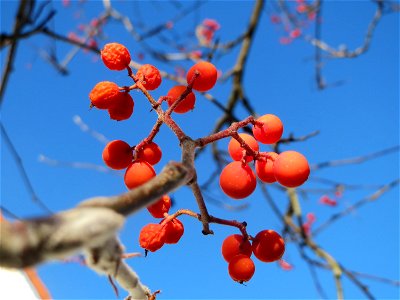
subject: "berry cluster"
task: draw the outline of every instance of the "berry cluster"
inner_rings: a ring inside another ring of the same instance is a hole
[[[92,107],[108,110],[111,119],[119,121],[129,119],[133,112],[134,102],[129,92],[137,87],[139,82],[145,90],[155,90],[161,85],[162,79],[159,70],[150,64],[146,64],[139,68],[135,76],[129,66],[131,59],[128,49],[119,43],[109,43],[104,46],[101,52],[101,58],[106,67],[112,70],[121,71],[126,69],[136,83],[130,87],[120,87],[115,83],[108,81],[103,81],[96,84],[89,95]],[[125,186],[129,189],[133,189],[145,183],[157,175],[153,166],[161,160],[162,151],[158,145],[151,140],[144,141],[139,145],[132,147],[126,142],[121,140],[113,140],[106,145],[102,154],[103,160],[108,167],[117,170],[126,169],[124,177]],[[171,198],[165,195],[147,208],[151,215],[156,218],[165,218],[158,224],[148,224],[142,228],[139,238],[140,246],[148,251],[154,252],[164,245],[177,243],[183,234],[184,230],[183,224],[176,218],[168,218],[168,213],[171,206]],[[203,92],[209,90],[215,85],[217,78],[217,71],[214,65],[205,61],[201,61],[190,68],[187,73],[187,82],[190,87],[189,92],[187,86],[179,85],[172,87],[164,97],[160,97],[161,101],[166,101],[169,107],[173,106],[173,112],[178,113],[185,113],[193,109],[195,104],[195,95],[192,89]]]
[[[231,139],[228,145],[228,151],[231,157],[234,161],[225,166],[220,175],[220,185],[223,191],[229,196],[234,199],[241,199],[249,196],[255,190],[257,181],[256,175],[262,181],[268,183],[278,182],[285,187],[296,187],[302,185],[308,178],[310,170],[307,160],[303,155],[295,151],[286,151],[279,154],[272,152],[259,152],[259,142],[263,144],[274,144],[280,140],[283,132],[283,125],[281,121],[277,116],[271,114],[267,114],[262,116],[255,121],[252,129],[253,135],[241,133]],[[248,164],[252,161],[255,161],[256,176],[252,169]]]
[[[150,213],[156,218],[163,218],[160,223],[150,223],[144,226],[141,230],[139,236],[139,243],[141,247],[148,251],[154,252],[158,250],[165,244],[176,244],[180,239],[183,235],[184,231],[184,227],[182,222],[176,218],[172,218],[167,215],[171,205],[171,201],[169,196],[165,196],[147,208]]]
[[[127,87],[119,87],[116,83],[108,81],[103,81],[96,84],[89,95],[91,103],[91,107],[108,110],[111,119],[120,121],[129,119],[133,113],[134,107],[134,101],[128,91],[137,88],[137,86]],[[214,65],[205,61],[201,61],[190,68],[187,73],[187,81],[189,85],[194,80],[192,89],[203,92],[207,91],[215,85],[217,78],[217,71]],[[132,72],[129,66],[131,59],[130,53],[126,47],[118,43],[110,43],[105,45],[101,51],[101,58],[106,67],[112,70],[120,71],[126,69],[131,73]],[[179,104],[174,108],[174,112],[179,113],[184,113],[193,109],[195,104],[195,94],[190,91],[187,95],[183,95],[187,87],[182,85],[178,85],[171,88],[164,99],[166,100],[169,106],[173,106],[174,102],[179,101]],[[141,66],[134,77],[135,82],[140,82],[146,90],[155,90],[161,85],[162,79],[159,71],[155,66],[148,64]]]
[[[276,232],[272,230],[263,230],[257,234],[254,238],[246,237],[240,234],[234,234],[227,237],[223,242],[221,249],[223,257],[229,263],[228,268],[229,274],[233,280],[241,283],[249,281],[255,273],[255,264],[251,258],[252,254],[259,260],[263,262],[273,262],[279,260],[285,252],[285,244],[283,238]]]
[[[133,112],[134,102],[129,93],[135,89],[141,90],[159,116],[157,123],[148,136],[135,146],[121,140],[113,140],[106,145],[102,154],[103,160],[108,167],[117,170],[125,169],[124,182],[128,189],[134,189],[144,184],[156,176],[154,165],[160,162],[163,150],[153,141],[160,128],[156,126],[168,119],[170,128],[179,127],[171,118],[172,113],[186,113],[194,108],[196,99],[195,91],[204,92],[209,90],[215,85],[217,78],[217,71],[214,65],[205,61],[198,62],[189,69],[186,76],[187,85],[176,85],[169,90],[166,96],[161,96],[157,102],[148,92],[157,89],[162,83],[161,74],[157,68],[149,64],[142,65],[135,74],[130,67],[130,54],[126,47],[117,43],[111,43],[104,46],[101,52],[101,58],[107,68],[118,71],[127,70],[128,74],[134,81],[133,85],[120,87],[115,83],[108,81],[98,82],[89,94],[92,108],[108,110],[111,119],[120,121],[129,119]],[[283,132],[282,121],[274,115],[268,114],[256,119],[249,117],[240,128],[251,123],[253,135],[242,133],[238,134],[236,130],[203,138],[204,143],[199,143],[198,147],[229,136],[233,137],[228,146],[228,151],[233,161],[222,170],[220,177],[220,186],[227,195],[235,199],[241,199],[250,195],[256,187],[257,180],[254,170],[248,165],[255,160],[255,172],[261,181],[269,183],[277,181],[285,187],[296,187],[306,182],[310,171],[307,160],[299,152],[287,151],[279,154],[272,152],[260,152],[259,144],[274,144],[280,140]],[[222,244],[222,255],[229,264],[229,273],[233,280],[243,283],[251,279],[255,271],[255,265],[251,257],[253,255],[262,262],[270,262],[280,260],[285,250],[285,243],[281,236],[273,230],[263,230],[253,237],[247,235],[242,223],[238,225],[236,221],[227,221],[210,216],[210,222],[239,227],[242,233],[228,236]],[[150,214],[162,221],[145,225],[141,230],[139,236],[139,245],[147,251],[155,252],[165,244],[176,244],[184,234],[184,227],[178,216],[186,214],[201,220],[201,215],[188,210],[180,210],[170,216],[171,198],[166,194],[146,208]],[[168,109],[162,110],[163,101],[168,104]]]
[[[157,164],[161,160],[162,152],[158,145],[152,141],[148,141],[141,143],[140,147],[132,147],[124,141],[120,140],[114,140],[106,145],[103,152],[103,159],[106,165],[111,168],[117,170],[126,169],[124,180],[128,189],[132,189],[145,183],[156,175],[153,165]],[[120,121],[125,120],[130,118],[133,112],[134,102],[129,92],[137,87],[139,81],[146,90],[155,90],[161,85],[162,79],[159,70],[155,67],[149,64],[144,64],[133,77],[135,83],[132,87],[120,87],[115,83],[108,81],[104,81],[97,83],[90,93],[89,96],[91,103],[91,107],[108,110],[111,119]],[[189,85],[192,84],[193,89],[199,91],[206,91],[210,89],[215,85],[217,78],[217,71],[212,63],[202,61],[191,67],[187,73],[187,81]],[[129,66],[131,59],[130,53],[126,47],[118,43],[110,43],[105,45],[101,51],[101,58],[106,67],[112,70],[120,71],[126,69],[130,75],[132,72]],[[169,107],[174,105],[173,111],[177,113],[184,113],[193,109],[195,104],[195,94],[191,91],[185,93],[187,87],[182,85],[178,85],[173,87],[168,91],[167,96],[159,98],[168,102]],[[173,104],[178,101],[177,105]]]

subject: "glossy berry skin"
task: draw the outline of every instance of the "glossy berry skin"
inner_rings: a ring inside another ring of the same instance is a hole
[[[161,159],[162,156],[162,152],[160,148],[156,143],[152,142],[149,143],[143,146],[143,148],[138,151],[137,155],[138,159],[146,160],[149,164],[153,165],[157,164]]]
[[[150,223],[150,224],[145,225],[141,230],[139,236],[139,243],[141,247],[149,251],[154,252],[161,248],[165,243],[165,232],[162,226],[163,225]]]
[[[238,282],[241,283],[249,281],[251,279],[255,272],[255,265],[251,258],[246,255],[240,254],[232,258],[229,263],[228,268],[229,274],[233,280]]]
[[[144,87],[148,90],[154,90],[158,88],[160,86],[162,79],[161,75],[158,69],[154,66],[149,64],[146,64],[139,68],[137,72],[136,76],[139,80],[143,80],[144,82],[142,83]]]
[[[161,198],[151,205],[147,207],[147,209],[153,217],[158,218],[163,218],[165,213],[168,213],[171,206],[171,200],[169,196],[167,195],[165,195],[161,197]]]
[[[127,48],[121,44],[117,43],[107,43],[101,51],[101,58],[106,67],[111,70],[115,70],[120,71],[128,67],[131,60],[130,54]]]
[[[282,237],[276,232],[272,230],[263,230],[257,234],[253,240],[252,247],[254,255],[262,262],[272,262],[280,259],[283,255],[285,251],[285,243]]]
[[[176,244],[184,234],[184,227],[182,222],[175,218],[168,222],[164,225],[165,235],[165,243],[168,244]]]
[[[215,84],[217,79],[217,70],[213,64],[209,62],[205,61],[201,61],[192,66],[187,73],[187,83],[189,84],[194,76],[196,71],[199,72],[199,76],[195,80],[193,85],[193,89],[198,91],[203,92],[210,90]]]
[[[256,120],[265,124],[262,126],[254,125],[253,130],[253,134],[256,140],[262,143],[267,144],[271,144],[275,143],[279,141],[282,135],[283,131],[283,125],[280,119],[276,116],[272,114],[265,114]]]
[[[102,157],[106,165],[111,168],[117,170],[125,169],[129,166],[133,159],[133,154],[130,145],[125,142],[121,140],[115,140],[108,143],[105,147],[102,153]]]
[[[128,189],[132,189],[137,187],[145,183],[151,179],[156,176],[156,174],[153,168],[150,164],[145,161],[141,160],[136,160],[130,164],[125,172],[124,181]]]
[[[244,198],[248,196],[255,190],[256,186],[256,178],[253,172],[249,166],[244,164],[239,161],[234,161],[227,165],[222,171],[220,175],[220,185],[225,194],[229,196],[234,199],[240,199]]]
[[[278,156],[278,154],[274,152],[268,152],[267,154],[272,158],[268,158],[265,160],[257,160],[255,164],[255,168],[257,177],[262,181],[266,183],[271,183],[276,182],[275,174],[274,173],[273,169],[274,161]]]
[[[245,149],[241,147],[240,143],[235,139],[233,138],[232,137],[228,145],[228,151],[232,159],[236,161],[240,161],[243,157],[243,152]],[[244,140],[246,144],[250,146],[250,148],[254,150],[254,151],[258,151],[259,150],[259,146],[256,140],[251,135],[244,133],[242,133],[238,135]],[[245,158],[246,162],[250,162],[254,159],[253,158],[252,156],[246,155]]]
[[[245,241],[244,237],[240,234],[234,234],[229,236],[223,241],[223,243],[221,249],[222,254],[224,258],[227,262],[230,262],[235,255],[243,254],[249,257],[250,257],[252,253],[252,249],[250,241],[246,239]]]
[[[132,98],[129,93],[125,92],[120,92],[116,100],[114,105],[108,108],[109,115],[112,120],[121,121],[129,119],[133,113],[134,107],[134,102]]]
[[[119,94],[119,90],[118,85],[112,82],[107,81],[104,81],[97,83],[90,93],[89,96],[91,103],[91,105],[97,107],[95,108],[103,109],[107,109],[115,104],[115,102],[118,98]]]
[[[179,104],[174,110],[174,112],[179,113],[185,113],[193,109],[194,107],[196,98],[193,92],[190,92]],[[180,86],[175,86],[170,89],[167,94],[168,98],[168,105],[171,106],[174,102],[178,100],[181,95],[183,94],[186,89],[186,86],[184,86],[178,85]]]
[[[297,187],[301,185],[308,179],[310,172],[310,168],[307,159],[301,154],[295,151],[286,151],[279,154],[274,163],[273,168],[274,173],[275,177],[280,184],[286,187]]]

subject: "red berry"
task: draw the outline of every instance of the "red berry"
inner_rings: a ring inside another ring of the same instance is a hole
[[[227,165],[222,171],[220,177],[220,185],[223,191],[229,196],[234,199],[240,199],[244,198],[248,196],[255,190],[256,186],[256,178],[253,172],[249,166],[243,164],[239,161],[234,161]]]
[[[147,208],[151,215],[156,218],[163,218],[165,213],[169,213],[168,212],[171,206],[171,200],[169,196],[168,195],[164,195],[156,202],[149,206]]]
[[[143,86],[148,90],[153,90],[157,89],[160,85],[162,80],[161,75],[158,69],[152,65],[148,64],[146,64],[139,68],[137,72],[136,76],[139,80],[143,80]]]
[[[282,135],[283,131],[283,125],[281,121],[277,116],[270,114],[266,114],[257,119],[258,122],[262,122],[263,126],[254,125],[253,130],[253,134],[256,139],[260,142],[266,144],[272,144],[278,142]]]
[[[161,159],[162,156],[162,152],[160,148],[156,143],[152,142],[149,143],[143,146],[143,148],[138,151],[137,155],[138,159],[146,160],[149,164],[153,165],[157,164]]]
[[[145,183],[151,179],[156,176],[156,174],[153,168],[150,164],[145,161],[140,160],[136,160],[130,164],[125,172],[124,181],[128,189],[132,189],[141,185]]]
[[[94,88],[90,91],[89,97],[91,101],[91,105],[96,107],[100,109],[107,109],[115,104],[115,102],[118,98],[119,94],[119,89],[118,85],[112,82],[107,81],[104,81],[97,83]]]
[[[165,235],[165,243],[170,244],[175,244],[179,241],[182,236],[184,232],[184,227],[182,223],[182,222],[175,218],[168,222],[164,225]]]
[[[306,158],[301,154],[295,151],[286,151],[279,154],[275,161],[273,166],[273,170],[275,177],[280,184],[286,187],[296,187],[301,185],[307,180],[310,173],[310,168]]]
[[[190,92],[179,104],[174,110],[174,112],[179,113],[185,113],[193,109],[195,104],[195,96],[193,92]],[[170,106],[176,101],[179,99],[186,89],[186,86],[180,86],[175,86],[170,89],[167,94],[168,98],[168,105]]]
[[[108,143],[103,150],[102,157],[104,161],[107,166],[113,169],[120,170],[128,167],[131,162],[132,162],[133,156],[132,150],[129,144],[121,140],[115,140]]]
[[[264,230],[259,232],[253,240],[252,247],[254,255],[261,261],[266,262],[272,262],[280,259],[285,251],[285,244],[283,238],[276,232],[272,230]]]
[[[255,164],[255,168],[256,172],[257,175],[260,180],[267,183],[271,183],[276,182],[276,180],[273,169],[274,161],[278,155],[277,153],[273,152],[267,152],[267,154],[272,158],[266,158],[266,160],[257,160]]]
[[[249,257],[250,257],[252,253],[252,249],[251,244],[248,239],[244,239],[243,235],[239,234],[234,234],[229,236],[224,240],[221,248],[222,254],[224,258],[227,262],[231,261],[233,257],[239,254],[243,254]]]
[[[130,118],[133,112],[134,108],[134,102],[132,98],[129,93],[125,92],[120,92],[116,100],[114,105],[108,108],[108,111],[111,119],[119,121],[126,120]]]
[[[213,64],[209,62],[205,61],[201,61],[192,66],[189,70],[187,74],[187,83],[189,84],[197,71],[199,75],[195,80],[192,88],[198,91],[203,92],[210,90],[215,84],[217,79],[217,70]]]
[[[139,236],[139,243],[141,247],[149,251],[154,252],[159,249],[164,245],[165,241],[165,232],[162,226],[163,225],[150,223],[150,224],[145,225],[141,230]]]
[[[251,258],[246,255],[240,254],[232,258],[228,265],[229,274],[233,280],[241,283],[246,282],[250,280],[254,274],[255,270],[255,266],[254,263]]]
[[[240,161],[243,157],[243,152],[245,149],[241,147],[240,143],[235,139],[233,138],[232,137],[228,145],[228,151],[232,159],[236,161]],[[254,151],[258,151],[259,150],[259,146],[256,140],[251,135],[244,133],[242,133],[238,135],[244,140],[246,144],[250,146],[250,148],[254,150]],[[248,155],[245,158],[247,162],[251,162],[253,159],[253,157]]]
[[[107,43],[101,51],[101,56],[102,60],[106,66],[108,68],[112,70],[117,70],[119,71],[124,69],[128,67],[131,60],[130,54],[127,48],[121,44],[117,43]]]

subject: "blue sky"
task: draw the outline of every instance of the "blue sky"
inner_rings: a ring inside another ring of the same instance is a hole
[[[320,91],[316,89],[314,79],[313,48],[302,40],[296,40],[288,46],[279,43],[282,32],[268,20],[271,7],[267,4],[245,69],[244,86],[248,97],[259,114],[273,113],[279,116],[285,125],[284,135],[302,136],[319,129],[320,134],[305,142],[282,146],[282,150],[292,149],[303,153],[311,164],[362,155],[399,145],[399,19],[397,14],[386,15],[378,26],[368,53],[353,60],[326,60],[323,71],[328,82],[344,80],[344,85]],[[145,137],[156,119],[144,97],[137,92],[132,93],[135,103],[135,112],[130,120],[118,123],[110,121],[105,111],[89,110],[88,92],[100,80],[116,81],[119,85],[130,84],[126,74],[107,70],[100,61],[93,62],[93,54],[79,53],[68,66],[70,76],[62,76],[38,55],[38,49],[53,45],[48,39],[38,36],[21,42],[2,106],[2,122],[20,155],[37,194],[54,212],[70,208],[84,199],[98,195],[116,195],[126,190],[120,173],[102,173],[93,170],[50,166],[38,161],[40,154],[61,161],[103,165],[101,154],[104,145],[79,129],[72,120],[77,114],[93,129],[103,134],[109,139],[125,139],[133,145]],[[256,274],[246,286],[234,283],[227,274],[227,266],[220,253],[220,245],[226,236],[237,232],[234,228],[212,225],[215,236],[202,236],[200,223],[184,215],[185,234],[178,245],[168,245],[147,257],[133,258],[128,262],[152,290],[162,289],[161,299],[246,299],[313,299],[319,297],[306,264],[301,260],[296,245],[288,243],[284,259],[294,265],[293,271],[285,272],[275,264],[256,263]],[[399,280],[399,190],[397,186],[378,199],[347,216],[319,235],[315,240],[349,269]],[[303,211],[316,213],[318,226],[332,214],[342,210],[375,191],[378,187],[399,178],[399,156],[396,152],[361,164],[324,169],[313,173],[303,189],[315,189],[327,187],[312,179],[320,177],[352,185],[367,185],[366,189],[346,190],[335,208],[319,205],[318,200],[323,193],[310,193],[308,198],[300,198]],[[106,277],[99,277],[90,270],[75,263],[52,262],[39,267],[40,274],[56,299],[116,299]],[[327,42],[335,46],[346,44],[352,49],[360,44],[375,8],[372,3],[364,1],[329,1],[324,4],[322,35]],[[249,1],[217,1],[204,4],[197,12],[190,14],[174,26],[182,35],[206,18],[216,19],[222,26],[217,35],[223,42],[236,37],[248,20],[253,4]],[[246,204],[249,208],[239,211],[228,211],[208,201],[210,214],[227,219],[247,220],[250,235],[267,228],[281,231],[282,227],[258,189],[253,195],[239,202],[225,197],[215,182],[208,194],[231,206]],[[44,213],[31,200],[9,150],[1,140],[1,204],[20,217],[38,216]],[[221,112],[198,93],[195,111],[176,116],[176,120],[189,135],[195,138],[207,135],[212,129]],[[139,19],[138,6],[143,20],[154,25],[167,21],[174,15],[174,7],[167,2],[147,2],[115,1],[115,7]],[[52,26],[56,31],[65,34],[74,30],[79,23],[88,22],[103,10],[99,1],[84,4],[84,15],[78,20],[73,17],[79,6],[74,1],[69,8],[63,8],[60,1],[51,5],[59,11]],[[138,234],[142,226],[154,220],[145,210],[130,217],[120,235],[128,252],[141,252],[138,242]],[[177,140],[164,126],[155,140],[163,150],[164,156],[155,171],[159,171],[166,162],[181,158]],[[115,41],[125,44],[134,56],[145,51],[116,23],[110,23],[105,30],[106,39],[98,42]],[[393,299],[399,296],[398,288],[373,281],[363,280],[378,299]],[[16,1],[1,1],[1,30],[9,33],[17,5]],[[182,208],[196,209],[195,201],[188,188],[183,187],[172,195],[176,202],[173,211]],[[200,184],[207,180],[214,168],[209,149],[196,162]],[[334,280],[330,272],[321,270],[318,275],[329,298],[335,298]],[[211,92],[222,104],[227,101],[231,86],[229,82],[218,82]],[[237,54],[236,50],[214,61],[215,65],[224,72],[233,66]],[[355,299],[364,297],[359,289],[344,278],[344,297]],[[287,197],[272,185],[268,189],[281,211],[287,207]],[[145,52],[143,63],[151,63],[166,71],[173,72],[173,66],[157,62]],[[173,83],[164,79],[160,88],[152,93],[156,98],[166,93]],[[57,42],[57,53],[62,58],[72,47]],[[243,119],[248,114],[240,108],[234,112]],[[149,39],[153,46],[162,46],[157,39]],[[192,64],[188,61],[179,64],[187,69]],[[3,50],[1,56],[2,67],[7,53]],[[228,141],[221,141],[220,145],[223,149]]]

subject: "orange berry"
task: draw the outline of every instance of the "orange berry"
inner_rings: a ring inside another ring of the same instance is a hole
[[[273,152],[267,152],[267,154],[272,158],[268,158],[265,160],[257,160],[255,163],[255,168],[257,176],[260,180],[267,183],[271,183],[276,182],[275,174],[274,173],[273,169],[274,161],[278,155],[277,153]]]
[[[91,105],[96,107],[100,109],[107,109],[115,104],[116,99],[118,99],[119,93],[119,89],[118,85],[112,82],[107,81],[104,81],[97,83],[94,88],[90,91],[89,97],[91,101]]]
[[[187,83],[189,84],[197,71],[199,75],[195,80],[192,88],[198,91],[203,92],[210,90],[215,84],[217,79],[217,70],[213,64],[209,62],[205,61],[201,61],[192,66],[189,70],[187,74]]]
[[[224,258],[227,262],[231,262],[232,258],[239,254],[243,254],[249,257],[250,257],[252,253],[252,249],[251,244],[248,239],[244,239],[243,235],[239,234],[235,234],[228,236],[223,242],[221,249],[222,254]]]
[[[236,161],[240,161],[243,157],[243,152],[245,149],[241,147],[240,143],[235,139],[233,138],[232,137],[228,145],[228,151],[232,159]],[[250,135],[245,133],[242,133],[238,135],[244,140],[246,144],[250,146],[250,148],[254,150],[254,151],[258,151],[259,150],[259,146],[257,142],[254,138],[254,137]],[[246,155],[245,158],[246,162],[250,162],[254,159],[253,158],[252,156]]]
[[[234,161],[227,165],[222,171],[220,175],[220,185],[223,191],[229,196],[234,199],[240,199],[244,198],[248,196],[255,190],[256,186],[256,178],[252,170],[248,165],[244,165],[239,161]]]
[[[264,230],[259,232],[253,240],[252,247],[253,252],[256,257],[261,261],[266,262],[272,262],[280,259],[285,251],[285,243],[282,237],[276,232],[272,230]]]
[[[152,142],[149,143],[143,146],[143,148],[139,150],[137,154],[137,158],[148,162],[149,164],[154,165],[158,163],[161,159],[162,155],[162,152],[160,148],[156,143]]]
[[[129,144],[121,140],[115,140],[108,143],[105,147],[102,153],[102,157],[104,161],[107,166],[113,169],[120,170],[128,167],[131,162],[132,162],[133,156],[132,150]]]
[[[139,79],[145,81],[141,84],[148,90],[153,90],[157,89],[160,85],[162,80],[161,75],[158,69],[152,65],[148,64],[145,64],[138,69],[136,76]]]
[[[195,96],[193,92],[190,92],[178,105],[174,110],[174,112],[179,113],[185,113],[193,109],[195,104]],[[168,98],[168,105],[170,106],[176,101],[177,101],[184,92],[186,90],[186,86],[178,85],[180,86],[175,86],[170,89],[167,94]]]
[[[114,105],[108,108],[109,115],[111,119],[119,121],[126,120],[130,118],[133,112],[134,108],[134,102],[132,98],[129,93],[125,92],[120,92],[116,100]]]
[[[162,226],[163,225],[150,223],[150,224],[145,225],[141,230],[139,236],[139,243],[141,247],[149,251],[154,252],[161,248],[164,245],[165,241],[165,232]]]
[[[253,134],[256,139],[260,142],[266,144],[272,144],[278,142],[282,135],[283,131],[283,125],[280,119],[276,116],[272,114],[266,114],[257,119],[258,122],[261,122],[265,125],[261,126],[254,125],[253,130]]]
[[[171,206],[171,200],[169,196],[167,195],[165,195],[161,197],[161,198],[151,205],[147,207],[147,209],[153,217],[158,218],[162,218],[164,217],[164,213],[168,213],[169,210]]]
[[[246,255],[240,254],[232,258],[230,262],[229,263],[228,268],[229,274],[233,280],[241,283],[249,281],[251,279],[255,272],[255,267],[254,263],[251,258]]]
[[[286,151],[279,154],[275,161],[273,166],[273,170],[276,180],[282,185],[286,187],[296,187],[301,185],[308,179],[310,172],[310,168],[307,159],[301,154],[295,151]]]
[[[105,45],[101,51],[101,58],[106,67],[112,70],[116,70],[120,71],[128,67],[131,60],[130,54],[128,50],[124,45],[117,43],[109,43]]]
[[[165,243],[168,244],[176,244],[180,239],[184,233],[184,227],[182,223],[182,222],[175,218],[168,222],[164,225],[165,235]]]
[[[132,189],[141,185],[145,183],[151,179],[156,176],[156,174],[153,168],[150,164],[145,161],[141,160],[136,160],[130,164],[125,172],[124,181],[128,189]]]

